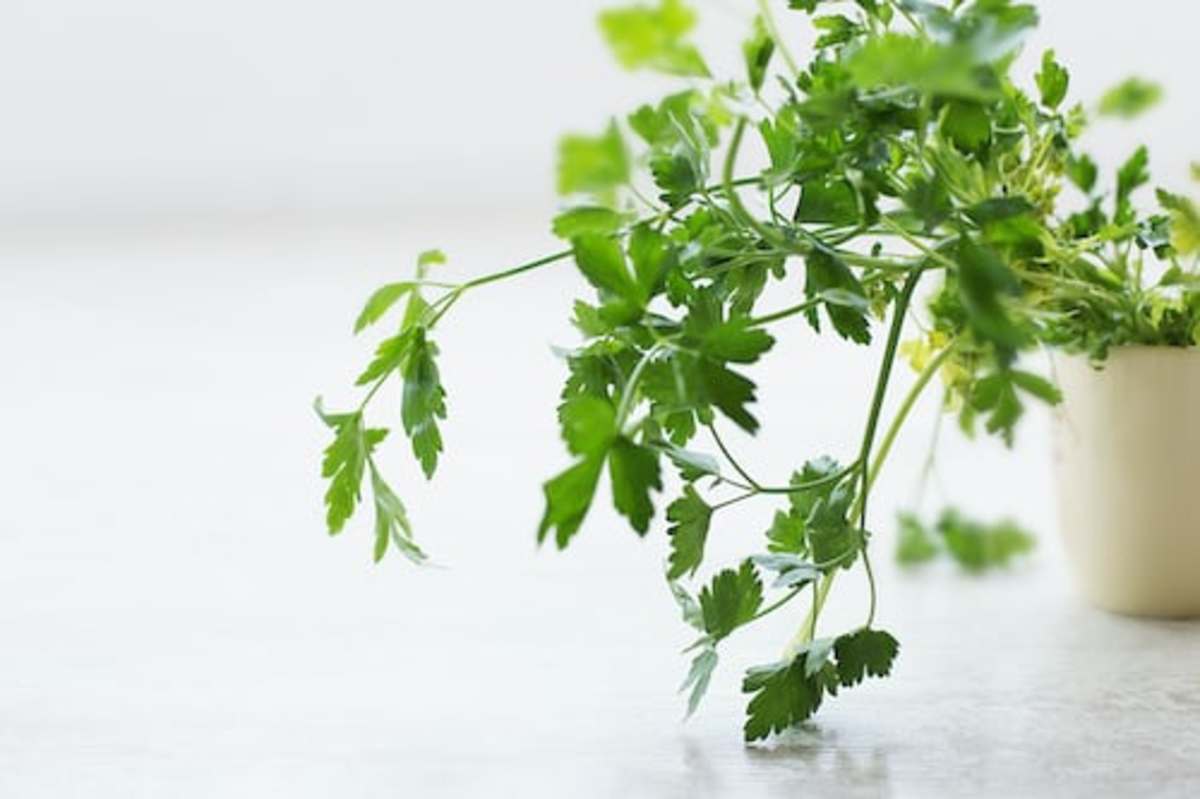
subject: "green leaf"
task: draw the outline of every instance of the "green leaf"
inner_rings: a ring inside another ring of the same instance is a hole
[[[614,504],[619,513],[626,517],[635,531],[642,535],[647,534],[654,510],[650,496],[652,490],[662,490],[661,476],[657,453],[651,449],[637,445],[622,436],[612,446],[609,456],[609,468]]]
[[[1012,370],[1008,374],[1013,384],[1051,406],[1057,406],[1063,401],[1062,391],[1050,381],[1038,375],[1022,371]]]
[[[813,564],[795,554],[781,553],[753,556],[751,561],[764,570],[776,573],[777,577],[772,587],[776,589],[793,589],[802,587],[817,580],[821,575],[821,571]]]
[[[642,297],[641,291],[629,272],[625,256],[618,241],[608,236],[585,235],[575,239],[573,245],[576,264],[587,280],[595,287],[603,292],[631,301],[640,301]]]
[[[628,182],[630,177],[630,164],[624,142],[616,123],[612,121],[605,133],[597,137],[578,135],[569,135],[562,138],[559,144],[558,175],[558,192],[563,195],[585,193],[607,198],[611,196],[614,189]]]
[[[357,334],[380,319],[399,301],[415,288],[415,282],[401,282],[386,285],[375,292],[368,300],[355,324],[354,331]]]
[[[1099,171],[1096,162],[1089,156],[1085,154],[1078,157],[1072,157],[1068,159],[1066,170],[1068,178],[1082,191],[1086,194],[1090,194],[1096,186]]]
[[[629,255],[640,291],[634,299],[643,300],[655,295],[660,289],[666,274],[673,264],[675,255],[670,239],[647,224],[642,224],[634,228],[628,243]]]
[[[858,685],[867,677],[882,678],[890,675],[894,662],[899,652],[899,645],[895,638],[886,632],[865,629],[853,634],[839,637],[836,642],[834,648],[839,679],[842,687],[852,687]]]
[[[417,263],[418,267],[418,273],[422,278],[426,275],[429,267],[435,265],[444,265],[447,261],[447,257],[443,251],[436,249],[430,249],[419,254]]]
[[[983,151],[992,140],[991,116],[982,105],[972,102],[955,101],[948,104],[941,125],[941,133],[963,153],[978,153]]]
[[[763,587],[753,563],[747,559],[737,570],[727,569],[715,576],[711,584],[703,589],[699,598],[705,630],[715,641],[720,641],[741,626],[751,622],[761,606],[763,598]]]
[[[989,433],[1000,434],[1009,446],[1013,444],[1015,425],[1023,415],[1024,409],[1017,391],[1017,388],[1051,405],[1058,405],[1063,399],[1058,388],[1040,376],[1013,370],[1003,369],[977,381],[968,399],[966,411],[969,419],[972,413],[989,413],[986,429]]]
[[[593,206],[586,206],[567,210],[556,217],[553,222],[553,231],[556,236],[565,240],[570,240],[585,235],[610,236],[618,232],[626,223],[626,216],[608,208]]]
[[[668,531],[671,541],[668,576],[669,580],[676,580],[687,575],[694,575],[702,563],[712,516],[712,509],[699,495],[692,485],[686,485],[684,496],[668,506],[667,518],[672,524]]]
[[[801,198],[795,217],[796,222],[840,225],[855,225],[861,218],[857,195],[852,185],[843,179],[829,181],[815,180],[803,184]]]
[[[413,451],[427,478],[431,478],[436,470],[439,455],[443,448],[443,444],[437,420],[446,418],[445,392],[440,380],[440,375],[436,362],[437,346],[426,339],[424,328],[415,328],[409,353],[402,370],[404,381],[401,412],[403,426],[412,443]]]
[[[774,733],[781,733],[811,718],[821,706],[825,694],[827,681],[824,666],[813,675],[807,674],[807,657],[802,653],[789,661],[749,669],[743,682],[743,693],[753,694],[747,709],[747,719],[744,726],[744,737],[747,742],[765,739]]]
[[[1101,115],[1132,119],[1141,115],[1159,103],[1163,95],[1161,86],[1135,77],[1131,77],[1105,93],[1100,100],[1099,111]]]
[[[1070,80],[1069,72],[1060,64],[1056,61],[1054,50],[1048,50],[1043,54],[1042,68],[1035,78],[1040,92],[1042,104],[1048,109],[1057,109],[1065,99],[1068,92]]]
[[[325,498],[327,510],[327,525],[331,536],[340,533],[353,514],[361,497],[361,486],[369,458],[377,445],[384,440],[388,431],[380,429],[366,429],[361,412],[345,414],[327,414],[318,398],[315,404],[315,410],[324,423],[336,432],[334,440],[325,450],[321,468],[322,477],[330,481]]]
[[[865,299],[865,292],[860,281],[842,260],[823,250],[815,250],[806,257],[806,295],[809,299],[820,297],[832,290],[840,290]],[[870,343],[871,337],[868,319],[863,310],[843,303],[826,303],[826,312],[837,333],[844,338],[864,345]],[[817,312],[815,308],[807,314],[811,326],[819,332],[820,328]]]
[[[545,484],[543,490],[546,502],[546,508],[538,532],[538,541],[542,544],[551,530],[556,530],[555,540],[559,549],[565,549],[579,529],[591,506],[604,465],[605,458],[602,454],[588,456]]]
[[[1150,182],[1151,177],[1149,171],[1149,152],[1145,146],[1141,146],[1135,152],[1119,169],[1117,179],[1117,219],[1118,223],[1128,221],[1134,216],[1130,199],[1134,191]]]
[[[916,515],[908,513],[904,513],[899,516],[899,531],[896,555],[896,559],[901,565],[910,566],[925,563],[935,559],[940,551],[935,540]]]
[[[867,30],[843,15],[832,15],[813,19],[813,25],[820,34],[814,44],[815,48],[820,49],[845,44],[857,38]]]
[[[749,84],[753,92],[758,93],[764,84],[768,69],[775,50],[775,44],[761,16],[755,17],[753,34],[743,45],[743,53],[746,64]]]
[[[755,384],[746,378],[715,361],[708,359],[702,359],[699,364],[705,399],[719,410],[728,418],[748,433],[753,434],[758,430],[759,422],[745,407],[756,402]]]
[[[718,652],[712,646],[703,648],[693,661],[687,677],[679,690],[682,692],[690,690],[687,709],[687,717],[694,715],[708,689],[712,675],[719,662]]]
[[[751,321],[743,316],[722,323],[705,332],[700,341],[700,346],[705,354],[718,360],[746,364],[755,363],[774,346],[775,340],[765,330],[751,326]]]
[[[560,407],[558,412],[563,438],[572,454],[582,456],[602,454],[607,450],[617,435],[616,424],[616,412],[610,400],[589,395],[581,395],[569,399]]]
[[[690,483],[707,476],[721,477],[720,465],[714,457],[706,454],[693,452],[669,445],[664,451],[679,470],[682,479]]]
[[[847,515],[854,498],[854,492],[845,485],[836,487],[829,495],[817,500],[806,522],[806,536],[813,560],[827,570],[839,567],[849,568],[864,544],[863,533]]]
[[[362,374],[357,378],[356,385],[361,386],[373,383],[391,373],[402,368],[412,347],[415,337],[417,328],[411,328],[396,336],[385,340],[379,345],[375,357]]]
[[[1188,256],[1200,252],[1200,210],[1190,199],[1159,189],[1157,195],[1161,206],[1171,213],[1171,245],[1179,255]]]
[[[913,35],[890,33],[867,39],[861,47],[844,62],[852,79],[860,88],[869,90],[884,87],[909,86],[921,92],[950,98],[986,101],[1000,97],[1000,87],[992,71],[980,68],[980,57],[974,48],[962,44],[944,45]]]
[[[795,553],[800,554],[807,551],[807,546],[805,538],[805,517],[777,510],[772,524],[767,533],[769,551],[779,553]]]
[[[427,556],[416,544],[413,538],[413,531],[404,505],[375,469],[371,468],[374,503],[376,512],[374,560],[378,563],[386,554],[389,544],[393,544],[410,560],[418,565],[427,561]]]
[[[628,69],[648,68],[678,76],[708,77],[710,73],[700,53],[684,39],[697,23],[695,13],[679,0],[660,0],[657,7],[640,4],[604,11],[599,18],[600,29],[620,64]]]
[[[1002,348],[1011,350],[1022,346],[1026,339],[1024,332],[1010,319],[1001,297],[1017,295],[1021,286],[1009,268],[991,249],[980,246],[964,237],[958,246],[959,282],[960,296],[972,326],[980,336]]]
[[[1031,552],[1035,546],[1035,538],[1014,523],[1006,521],[995,525],[987,525],[968,519],[954,509],[948,509],[938,522],[937,529],[943,538],[947,551],[957,563],[969,572],[980,573],[990,569],[1006,567],[1015,557]]]
[[[669,582],[669,587],[676,603],[680,610],[683,621],[687,624],[700,632],[704,632],[703,615],[699,604],[684,587],[677,582]]]

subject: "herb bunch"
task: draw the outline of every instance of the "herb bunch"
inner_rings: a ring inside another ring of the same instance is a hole
[[[598,135],[567,135],[559,148],[558,188],[570,204],[552,223],[563,250],[462,284],[435,279],[441,252],[423,254],[414,278],[380,288],[362,310],[355,331],[398,316],[400,322],[357,381],[367,395],[350,413],[318,411],[335,436],[323,459],[329,531],[338,534],[360,505],[368,479],[375,512],[375,559],[394,547],[417,563],[424,561],[403,504],[379,471],[373,455],[389,431],[367,426],[366,412],[385,383],[402,383],[401,427],[426,475],[432,478],[443,449],[440,427],[448,412],[433,336],[464,294],[571,262],[592,291],[573,305],[573,322],[584,340],[570,351],[558,417],[572,465],[546,482],[538,539],[565,549],[581,530],[601,480],[609,480],[616,509],[639,536],[648,535],[671,469],[681,480],[664,508],[671,553],[666,569],[670,588],[696,637],[686,683],[689,713],[697,708],[717,668],[722,642],[746,626],[802,602],[808,609],[781,658],[746,672],[746,740],[764,739],[811,717],[828,697],[891,671],[900,644],[876,624],[878,603],[871,559],[870,495],[898,435],[920,395],[936,381],[966,430],[982,427],[1009,442],[1028,401],[1059,402],[1051,381],[1017,367],[1019,353],[1046,344],[1103,357],[1111,346],[1133,343],[1192,345],[1200,329],[1200,292],[1195,275],[1200,216],[1184,197],[1160,191],[1161,213],[1139,215],[1132,197],[1149,179],[1144,148],[1119,169],[1114,188],[1103,194],[1097,164],[1075,147],[1089,115],[1082,106],[1066,107],[1070,74],[1048,51],[1029,94],[1009,74],[1024,38],[1039,22],[1035,7],[1010,0],[790,0],[789,9],[810,15],[818,36],[807,65],[792,55],[765,0],[743,46],[745,73],[739,80],[717,81],[690,37],[697,18],[680,0],[661,0],[602,13],[600,27],[622,66],[677,75],[687,87],[608,124]],[[801,326],[863,346],[883,341],[875,388],[864,400],[862,437],[839,458],[815,455],[786,480],[770,482],[739,461],[722,434],[732,426],[754,435],[756,388],[746,369],[767,357],[780,334],[800,335]],[[725,508],[752,501],[778,502],[768,529],[746,558],[695,584]],[[868,577],[869,612],[857,628],[819,636],[819,621],[839,574],[860,567]],[[1134,80],[1103,99],[1098,112],[1130,117],[1155,99],[1156,88]],[[881,413],[901,355],[919,372],[916,382],[886,426]],[[766,154],[767,168],[743,173],[737,166],[748,145]],[[776,285],[797,269],[804,275],[803,296]],[[1060,212],[1065,188],[1074,184],[1080,208]],[[1149,284],[1147,261],[1165,264],[1159,281]],[[919,323],[918,336],[900,346],[911,321]]]

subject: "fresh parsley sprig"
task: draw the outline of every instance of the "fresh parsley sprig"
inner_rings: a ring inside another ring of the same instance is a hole
[[[383,341],[358,381],[367,392],[359,408],[347,413],[318,412],[335,435],[323,463],[330,533],[340,533],[357,509],[368,476],[376,510],[376,560],[392,546],[421,563],[406,511],[375,465],[374,454],[389,431],[367,426],[366,414],[384,384],[402,383],[400,426],[427,478],[437,471],[449,403],[438,366],[437,329],[465,295],[572,260],[590,295],[571,306],[581,343],[566,353],[567,375],[557,416],[571,463],[543,485],[545,511],[536,536],[565,549],[581,532],[601,482],[607,480],[616,510],[639,536],[648,535],[665,491],[670,551],[665,574],[685,621],[698,636],[685,682],[689,714],[696,710],[719,666],[721,645],[740,630],[809,597],[807,613],[779,661],[748,670],[742,686],[750,698],[744,736],[757,741],[807,719],[838,692],[892,672],[900,644],[874,625],[883,612],[871,563],[871,493],[917,400],[940,378],[946,404],[969,433],[979,424],[1008,443],[1030,399],[1056,404],[1061,398],[1053,383],[1017,367],[1020,353],[1043,344],[1103,358],[1111,347],[1135,343],[1192,347],[1200,335],[1200,212],[1183,194],[1159,191],[1160,213],[1142,214],[1139,193],[1149,182],[1148,150],[1141,148],[1105,183],[1098,164],[1076,145],[1090,115],[1084,105],[1066,106],[1072,76],[1050,50],[1026,92],[1012,75],[1014,56],[1039,19],[1034,5],[1013,0],[790,0],[787,7],[810,16],[818,36],[807,65],[794,56],[767,0],[761,0],[742,51],[746,74],[739,80],[717,80],[691,37],[697,16],[679,0],[658,0],[605,11],[601,31],[624,67],[659,71],[686,81],[679,91],[605,124],[598,134],[570,134],[559,144],[557,181],[567,205],[550,226],[569,245],[559,252],[459,284],[429,278],[445,259],[438,251],[421,256],[414,279],[384,286],[367,301],[355,331],[395,320],[395,334]],[[802,325],[862,347],[885,335],[874,389],[862,399],[863,429],[845,466],[826,456],[807,460],[789,481],[760,480],[726,444],[723,430],[760,431],[752,369],[770,355],[779,336],[798,335]],[[706,575],[708,545],[729,507],[766,499],[781,502],[763,537],[735,564]],[[840,573],[863,566],[870,607],[861,625],[819,638],[819,619]],[[1135,79],[1104,96],[1094,111],[1101,116],[1133,117],[1158,100],[1157,86]],[[919,375],[887,425],[883,415],[897,362],[905,357]],[[754,174],[738,173],[739,157],[748,146],[760,146],[768,165]],[[804,296],[795,296],[782,281],[797,269],[804,276]],[[979,537],[944,534],[964,552]],[[923,319],[918,339],[902,341],[913,319]],[[692,449],[704,433],[716,455]]]

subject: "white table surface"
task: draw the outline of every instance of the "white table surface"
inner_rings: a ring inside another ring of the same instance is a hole
[[[415,570],[399,558],[371,566],[369,522],[360,519],[336,542],[322,534],[317,457],[326,440],[308,405],[319,391],[336,407],[372,345],[348,335],[358,304],[379,282],[404,273],[414,251],[443,244],[466,274],[506,265],[548,244],[527,214],[455,228],[434,221],[345,225],[282,221],[115,232],[52,230],[7,232],[0,244],[0,361],[5,440],[0,473],[0,797],[850,796],[1200,796],[1200,626],[1125,620],[1092,610],[1076,597],[1056,542],[1044,414],[1033,414],[1015,454],[946,433],[929,510],[945,495],[985,515],[1012,514],[1043,534],[1036,557],[1007,573],[971,580],[944,566],[904,575],[889,564],[893,512],[911,501],[935,409],[927,403],[902,441],[875,504],[882,572],[881,622],[904,642],[894,679],[850,691],[824,707],[817,722],[765,748],[741,742],[740,670],[775,658],[803,608],[730,642],[707,703],[686,725],[675,690],[688,664],[679,651],[689,640],[662,582],[663,526],[640,542],[605,509],[594,513],[571,552],[534,549],[540,482],[565,464],[552,413],[562,371],[548,345],[571,342],[565,301],[582,290],[567,268],[465,301],[440,337],[451,410],[444,470],[426,486],[399,445],[384,458],[411,509],[421,541],[445,568]],[[782,477],[805,458],[847,447],[860,423],[875,354],[821,346],[797,324],[762,371],[764,435],[736,443],[765,475]],[[712,562],[726,565],[756,545],[773,509],[762,505],[729,514],[713,533]],[[862,576],[855,572],[839,584],[826,623],[853,624],[863,610]]]

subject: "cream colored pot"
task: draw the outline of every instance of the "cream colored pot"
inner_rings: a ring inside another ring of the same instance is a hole
[[[1102,370],[1096,370],[1083,358],[1057,357],[1057,374],[1065,399],[1055,418],[1055,454],[1060,522],[1068,554],[1086,595],[1100,607],[1127,615],[1174,617],[1200,617],[1200,351],[1161,347],[1129,347],[1114,350]]]

